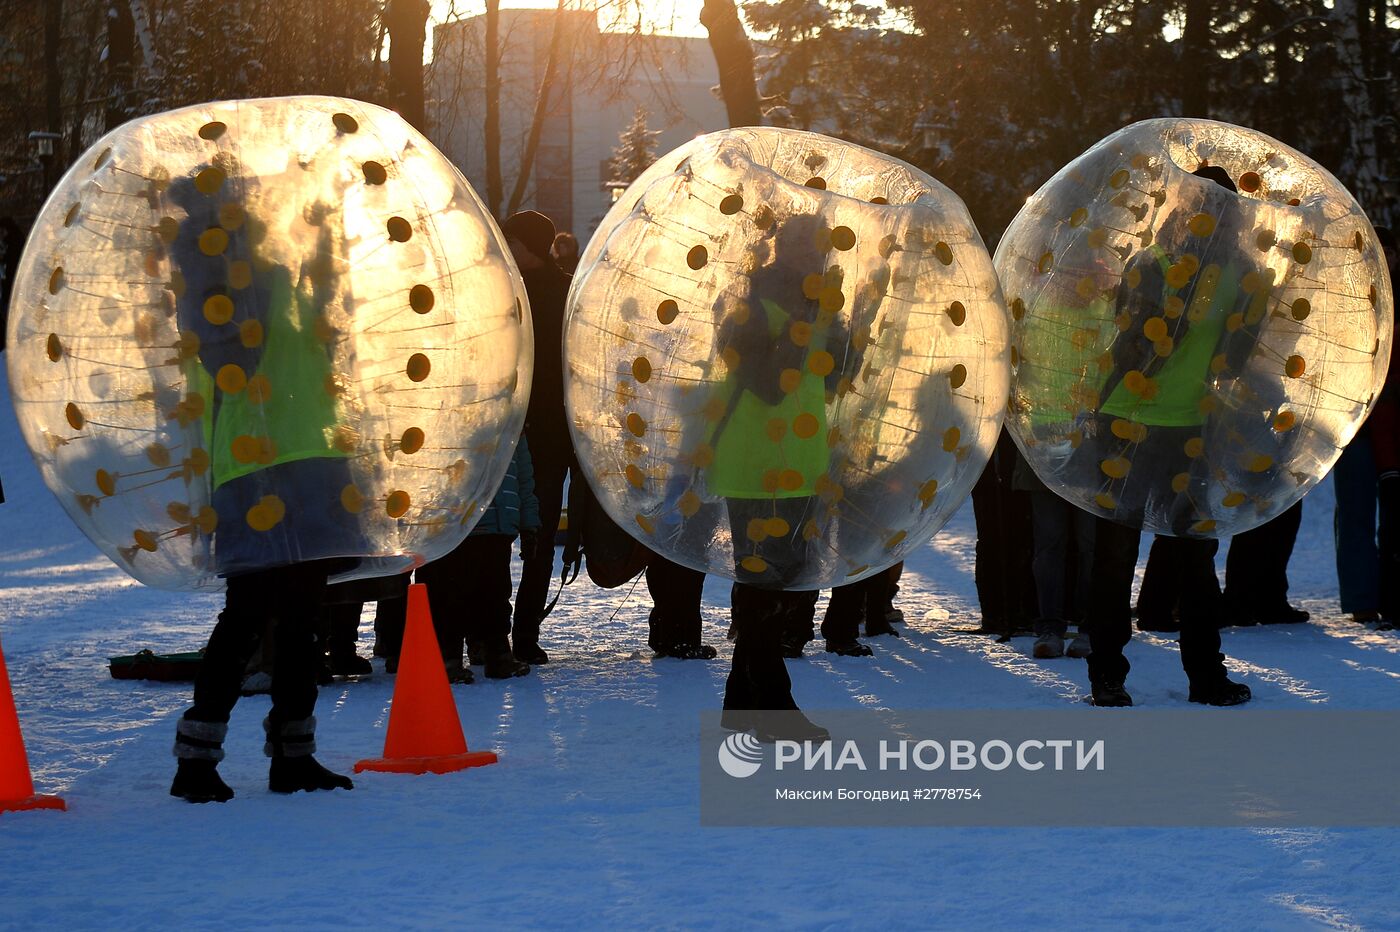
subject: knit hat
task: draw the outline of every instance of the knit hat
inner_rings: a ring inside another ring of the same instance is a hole
[[[548,260],[556,232],[553,222],[545,215],[533,210],[524,210],[511,215],[502,226],[502,231],[507,237],[516,239],[538,258]]]

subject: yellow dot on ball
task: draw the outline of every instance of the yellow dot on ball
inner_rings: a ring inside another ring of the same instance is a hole
[[[241,206],[235,203],[224,203],[219,209],[219,222],[221,227],[229,231],[235,231],[242,226],[246,218],[245,212]]]
[[[937,479],[929,479],[922,485],[918,494],[919,499],[923,502],[925,510],[931,504],[936,495],[939,485]]]
[[[1122,456],[1103,460],[1100,465],[1102,471],[1111,478],[1118,479],[1124,478],[1130,470],[1131,466],[1131,462]]]
[[[332,121],[334,126],[340,133],[347,134],[351,134],[357,132],[359,125],[356,119],[349,114],[342,112],[338,112],[332,115]]]
[[[804,347],[809,345],[812,335],[812,325],[805,321],[795,321],[790,325],[789,332],[789,337],[794,344],[800,347]]]
[[[1123,385],[1131,394],[1140,395],[1144,392],[1148,380],[1141,371],[1134,369],[1126,373],[1123,379]]]
[[[411,288],[409,294],[409,306],[415,313],[425,314],[431,311],[435,304],[435,294],[429,286],[419,283]]]
[[[407,512],[411,504],[411,498],[409,492],[402,490],[397,490],[390,493],[386,500],[386,513],[392,518],[400,518]]]
[[[1185,304],[1184,299],[1177,295],[1170,295],[1163,301],[1164,309],[1164,316],[1169,319],[1175,319],[1181,316],[1185,309]]]
[[[627,415],[626,420],[626,424],[628,431],[636,437],[640,438],[645,435],[647,427],[645,420],[639,414],[632,412]]]
[[[1160,317],[1151,317],[1144,323],[1143,332],[1147,339],[1155,342],[1164,339],[1168,334],[1167,326],[1164,319]]]
[[[386,230],[390,239],[395,242],[406,242],[412,237],[412,227],[407,219],[397,216],[392,216],[386,223]]]
[[[799,388],[801,381],[801,374],[799,370],[791,368],[787,368],[780,373],[779,380],[779,387],[784,393],[789,394],[795,391]]]
[[[967,369],[965,365],[961,364],[956,364],[949,373],[949,380],[951,388],[956,389],[961,387],[966,382],[967,376]]]
[[[686,261],[690,269],[697,271],[705,267],[708,262],[708,251],[704,245],[696,245],[688,252]]]
[[[1262,178],[1256,171],[1246,171],[1240,175],[1238,182],[1239,189],[1247,193],[1255,193],[1259,191],[1262,185]]]
[[[756,209],[753,215],[753,220],[755,227],[761,231],[765,231],[772,227],[776,221],[776,214],[772,209],[765,205]]]
[[[1188,223],[1188,228],[1192,234],[1198,237],[1208,237],[1216,230],[1216,220],[1212,215],[1205,213],[1198,213],[1192,217]]]
[[[647,517],[639,513],[635,515],[636,522],[641,529],[649,535],[654,534],[655,530],[654,523]]]
[[[234,306],[232,300],[227,295],[215,294],[206,299],[203,305],[203,313],[206,320],[210,323],[217,326],[228,323],[232,318],[234,311]]]
[[[625,477],[629,484],[638,489],[643,488],[645,481],[645,475],[636,465],[630,464],[625,467],[624,472]]]
[[[703,469],[713,464],[715,456],[715,451],[711,445],[704,443],[700,443],[695,449],[690,458],[696,467]]]
[[[1183,446],[1184,453],[1190,458],[1196,458],[1202,455],[1204,448],[1204,443],[1203,439],[1199,437],[1188,439]]]
[[[142,529],[138,529],[133,532],[133,538],[137,546],[141,549],[147,552],[156,552],[158,548],[157,539],[149,532]]]
[[[721,201],[719,205],[720,212],[726,216],[735,214],[742,210],[744,202],[742,196],[738,194],[731,194],[724,197]]]
[[[1305,320],[1311,314],[1311,306],[1309,300],[1305,298],[1297,298],[1291,306],[1291,316],[1297,321]]]
[[[1306,363],[1303,357],[1299,355],[1292,355],[1288,357],[1285,366],[1285,373],[1292,378],[1300,378],[1306,372]]]
[[[216,194],[224,183],[226,176],[223,170],[214,166],[208,166],[197,173],[194,181],[196,189],[201,193],[208,195]]]
[[[947,312],[950,319],[955,326],[962,326],[966,319],[966,309],[962,302],[958,301],[953,301],[949,306]],[[1021,300],[1018,298],[1013,303],[1013,315],[1018,321],[1024,314],[1024,303],[1016,304]],[[1019,306],[1021,312],[1021,316],[1016,316],[1016,307]]]
[[[1272,467],[1274,461],[1272,457],[1266,454],[1256,454],[1249,459],[1247,466],[1248,470],[1256,473],[1263,472]]]
[[[1117,169],[1110,177],[1109,182],[1109,186],[1114,189],[1120,189],[1126,184],[1130,176],[1128,169]]]
[[[415,383],[424,381],[429,376],[431,369],[431,362],[425,354],[415,353],[409,359],[406,366],[406,373],[409,379]]]
[[[1212,519],[1203,519],[1196,522],[1191,526],[1191,530],[1196,533],[1203,534],[1207,534],[1213,532],[1216,526],[1216,521]]]
[[[851,249],[855,246],[856,238],[854,231],[846,226],[837,226],[831,232],[831,242],[834,248],[840,251],[846,251]]]
[[[1106,510],[1112,510],[1116,509],[1117,505],[1116,501],[1112,495],[1107,492],[1098,492],[1094,498],[1095,502],[1102,508]]]
[[[1222,499],[1222,505],[1226,507],[1236,507],[1244,503],[1246,499],[1246,495],[1242,492],[1238,491],[1233,491],[1226,494]]]
[[[376,161],[370,160],[363,163],[362,170],[366,184],[375,186],[384,184],[387,179],[387,172],[384,166]]]
[[[824,190],[827,188],[827,184],[825,180],[818,176],[812,176],[803,184],[807,187],[819,190]]]
[[[659,303],[657,310],[657,317],[660,323],[668,325],[674,321],[678,315],[679,309],[677,302],[671,299],[666,299]]]
[[[228,246],[228,236],[226,231],[218,227],[211,227],[201,234],[198,241],[199,248],[204,255],[211,256],[222,255]]]
[[[58,362],[62,357],[64,353],[63,345],[58,335],[54,333],[50,333],[46,340],[46,354],[51,362]]]
[[[635,380],[640,383],[645,383],[650,380],[652,373],[652,368],[648,359],[643,356],[639,356],[634,361],[632,365],[632,373]]]
[[[700,497],[693,491],[688,490],[679,499],[677,505],[678,510],[683,517],[692,517],[699,511],[702,504]]]
[[[272,388],[270,381],[266,375],[260,373],[250,377],[247,383],[246,396],[249,402],[255,404],[263,404],[271,398]]]
[[[1037,265],[1037,271],[1043,274],[1048,272],[1053,268],[1054,257],[1052,251],[1047,251],[1041,255]]]
[[[793,432],[799,439],[808,439],[816,435],[820,425],[816,417],[812,413],[804,412],[796,417],[793,422]]]
[[[227,394],[235,394],[242,391],[246,387],[247,381],[246,373],[242,367],[236,364],[226,364],[219,369],[216,378],[216,383],[219,389]]]
[[[1255,240],[1256,248],[1262,252],[1268,252],[1275,244],[1277,239],[1275,231],[1265,229],[1257,233]]]
[[[777,481],[780,488],[786,491],[795,491],[801,488],[804,482],[802,474],[796,470],[792,469],[785,469],[778,473]]]
[[[954,257],[950,246],[945,241],[940,241],[935,244],[934,254],[940,263],[947,266],[952,264]]]
[[[764,525],[765,530],[768,536],[778,538],[786,536],[790,530],[790,525],[784,518],[774,516],[765,520]]]
[[[741,561],[741,567],[748,572],[758,574],[766,571],[768,565],[764,559],[756,555],[750,555],[745,557]]]
[[[885,549],[892,550],[900,545],[907,538],[907,532],[902,529],[888,538],[884,544]]]
[[[1311,261],[1313,253],[1310,245],[1304,242],[1295,242],[1292,248],[1292,255],[1294,260],[1300,264],[1306,264]]]
[[[109,497],[116,494],[115,476],[104,469],[97,469],[95,475],[95,483],[98,488],[104,495]]]
[[[942,449],[946,452],[953,452],[957,447],[961,438],[959,427],[954,426],[949,428],[943,433],[942,444]]]
[[[781,441],[786,435],[787,429],[787,422],[781,418],[772,418],[767,421],[765,428],[766,433],[770,440],[776,443]]]
[[[1069,220],[1071,227],[1077,228],[1083,224],[1088,219],[1088,209],[1081,207],[1075,209],[1071,214]]]
[[[1182,472],[1175,475],[1171,482],[1171,487],[1174,492],[1178,494],[1184,493],[1188,488],[1190,480],[1189,473]]]
[[[807,362],[808,371],[822,378],[828,375],[834,370],[835,360],[831,353],[820,350],[811,354]]]
[[[399,446],[404,454],[412,455],[421,450],[425,441],[425,432],[419,427],[409,427],[402,433]]]
[[[161,240],[168,244],[173,243],[178,237],[180,226],[179,221],[172,217],[167,216],[161,218],[157,224],[156,231]]]
[[[352,484],[348,484],[342,489],[340,495],[340,501],[343,508],[348,512],[354,514],[360,513],[364,506],[364,497],[358,488]]]
[[[1296,422],[1296,415],[1291,411],[1280,411],[1275,416],[1272,423],[1273,429],[1278,432],[1285,432],[1293,428]]]
[[[214,141],[223,136],[227,129],[226,124],[221,121],[212,121],[202,125],[198,131],[198,136],[209,141]]]

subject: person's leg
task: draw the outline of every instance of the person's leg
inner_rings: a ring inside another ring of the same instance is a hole
[[[230,714],[239,697],[244,670],[263,632],[268,616],[267,598],[276,582],[275,570],[231,576],[227,581],[225,605],[212,632],[194,683],[193,703],[178,722],[174,750],[179,763],[170,794],[193,802],[224,801],[233,797],[233,792],[219,777],[215,768],[224,757],[223,744]]]
[[[363,607],[363,602],[329,603],[324,609],[327,631],[327,650],[330,672],[342,676],[372,674],[372,666],[357,654],[356,646]]]
[[[544,662],[539,646],[540,627],[553,576],[556,534],[563,502],[564,483],[569,471],[569,461],[540,455],[533,458],[535,491],[538,501],[541,524],[533,553],[524,554],[520,586],[516,595],[513,630],[514,650],[519,658],[528,662]]]
[[[376,638],[374,655],[386,658],[386,668],[392,673],[396,667],[401,648],[406,623],[407,601],[407,589],[410,581],[408,574],[401,574],[396,577],[398,581],[396,594],[383,596],[377,601],[374,626]]]
[[[826,652],[850,656],[869,656],[873,653],[870,648],[860,643],[858,637],[866,603],[865,581],[833,587],[820,633],[826,640]]]
[[[267,739],[264,752],[271,758],[269,789],[279,793],[353,787],[349,779],[324,769],[315,759],[315,719],[313,714],[317,696],[316,671],[322,648],[317,635],[317,623],[322,611],[329,561],[317,561],[281,568],[274,592],[276,658],[272,686],[272,707],[264,723]]]
[[[480,653],[486,677],[493,679],[504,679],[529,674],[530,666],[512,655],[510,642],[512,585],[510,567],[514,537],[506,535],[476,535],[468,538],[468,557],[473,567],[469,572],[471,583],[466,591],[469,599],[465,612],[464,633],[473,653]]]
[[[1189,680],[1191,701],[1214,705],[1234,705],[1248,701],[1251,696],[1249,687],[1228,680],[1217,622],[1219,589],[1214,560],[1219,544],[1215,539],[1175,539],[1181,571],[1179,582],[1181,592],[1180,609],[1181,626],[1180,647],[1181,662]]]
[[[431,617],[443,661],[451,680],[461,680],[464,663],[464,644],[468,616],[476,610],[479,596],[480,574],[484,569],[478,561],[479,541],[484,538],[469,536],[447,554],[420,567],[416,572],[416,580],[426,586]]]
[[[1131,637],[1131,591],[1141,533],[1138,529],[1123,526],[1098,517],[1095,528],[1093,585],[1090,592],[1088,621],[1092,651],[1087,659],[1091,684],[1097,688],[1115,687],[1121,690],[1131,666],[1122,652]]]
[[[1175,551],[1171,546],[1171,538],[1164,535],[1155,535],[1149,553],[1136,607],[1139,629],[1145,631],[1172,632],[1180,629],[1175,617],[1178,597],[1174,582],[1180,572],[1175,563]]]
[[[1255,571],[1257,604],[1256,616],[1262,624],[1306,622],[1310,614],[1290,606],[1288,599],[1288,568],[1301,524],[1303,505],[1301,499],[1258,530],[1268,530],[1264,540],[1266,547],[1260,554],[1262,561]]]
[[[707,659],[714,656],[712,648],[702,650],[703,645],[701,604],[705,574],[655,555],[648,565],[646,572],[647,587],[653,598],[653,607],[649,617],[649,646],[661,656],[673,656],[683,659]]]
[[[975,484],[971,495],[976,531],[974,577],[982,617],[980,627],[984,631],[1000,633],[1005,631],[1010,622],[1007,596],[1004,587],[1005,561],[1000,490],[994,468],[989,464]]]
[[[1045,490],[1030,491],[1033,548],[1032,569],[1037,597],[1037,611],[1034,627],[1037,639],[1032,651],[1035,657],[1044,659],[1063,656],[1063,639],[1067,629],[1066,563],[1070,526],[1075,508],[1053,493]]]
[[[1381,574],[1379,552],[1377,546],[1377,482],[1369,430],[1363,429],[1343,451],[1334,468],[1333,475],[1336,505],[1334,515],[1334,539],[1341,611],[1361,620],[1377,617],[1380,611]]]

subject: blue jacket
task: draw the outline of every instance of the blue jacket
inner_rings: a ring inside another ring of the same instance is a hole
[[[535,494],[532,460],[526,439],[521,436],[511,463],[500,488],[470,535],[505,535],[514,537],[522,530],[537,530],[541,524],[538,500]]]

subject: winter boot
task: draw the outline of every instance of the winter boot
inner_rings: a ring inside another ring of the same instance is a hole
[[[514,656],[507,640],[502,636],[499,641],[488,641],[481,645],[479,652],[484,658],[484,673],[488,679],[505,679],[527,675],[531,671],[528,663]]]
[[[789,711],[766,712],[763,711],[752,713],[752,730],[759,741],[765,743],[773,743],[779,740],[803,742],[825,743],[830,740],[830,734],[827,729],[812,722],[800,711],[793,710]]]
[[[313,756],[315,749],[314,735],[315,717],[274,724],[270,716],[263,721],[267,739],[264,750],[271,759],[269,775],[269,788],[272,792],[289,794],[300,791],[331,790],[339,788],[352,789],[354,785],[349,778],[329,771],[319,764]]]
[[[1126,691],[1124,681],[1100,681],[1091,683],[1091,703],[1096,706],[1103,707],[1130,707],[1134,704],[1131,697]]]
[[[861,657],[873,656],[873,649],[853,638],[848,640],[835,640],[827,639],[825,651],[842,656]]]
[[[865,633],[867,637],[886,635],[897,637],[901,637],[900,633],[895,629],[887,618],[871,619],[868,615],[865,624]]]
[[[1065,646],[1063,636],[1050,630],[1039,636],[1033,646],[1033,657],[1037,659],[1050,659],[1062,657],[1065,653]]]
[[[369,676],[374,672],[370,660],[360,657],[355,651],[353,646],[333,641],[328,656],[328,668],[330,673],[336,676]]]
[[[511,651],[515,659],[529,665],[543,665],[549,662],[549,655],[539,646],[538,642],[525,642],[517,639]]]
[[[444,664],[449,684],[471,684],[475,682],[475,676],[469,667],[463,665],[461,661],[455,661]]]
[[[715,648],[709,645],[677,644],[660,650],[656,651],[658,657],[668,657],[685,660],[692,659],[710,660],[718,656]]]
[[[170,788],[170,795],[192,803],[223,802],[233,798],[234,792],[218,775],[216,768],[224,756],[222,744],[227,732],[227,723],[205,722],[182,718],[178,722],[174,753],[178,759],[177,772]]]
[[[1076,635],[1068,646],[1065,651],[1066,655],[1072,658],[1086,658],[1092,654],[1092,650],[1091,641],[1087,633],[1082,631],[1076,634]]]
[[[1197,684],[1193,682],[1188,696],[1190,702],[1215,706],[1230,706],[1242,704],[1251,701],[1252,693],[1248,686],[1231,681],[1223,675],[1206,683]]]

